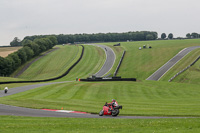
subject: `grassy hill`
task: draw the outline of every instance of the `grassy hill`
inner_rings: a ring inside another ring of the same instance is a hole
[[[127,51],[124,59],[119,71],[118,75],[124,77],[132,77],[136,78],[140,80],[143,80],[147,78],[153,73],[160,67],[168,61],[180,51],[185,48],[187,47],[194,46],[199,46],[200,44],[200,40],[198,39],[193,39],[189,40],[175,40],[147,41],[127,42],[123,42],[121,43],[121,47]],[[150,46],[152,46],[152,49],[145,49],[139,50],[139,47],[142,47],[143,45]],[[106,43],[106,45],[112,45],[117,43]]]
[[[30,80],[41,79],[45,79],[55,77],[62,74],[63,73],[72,65],[72,62],[78,58],[80,53],[81,53],[82,48],[74,45],[68,45],[64,46],[55,46],[60,48],[50,53],[46,56],[42,57],[42,58],[35,62],[23,73],[18,77],[21,78]]]
[[[82,51],[82,47],[78,47],[74,45],[68,45],[64,46],[55,46],[60,48],[56,50],[43,57],[37,61],[32,64],[23,74],[19,76],[19,78],[29,80],[44,79],[51,78],[62,75],[70,67],[77,61],[80,56]],[[71,71],[67,76],[57,81],[71,80],[75,80],[77,76],[78,77],[81,78],[85,78],[94,73],[98,72],[104,63],[106,57],[104,52],[101,48],[94,46],[89,45],[85,45],[85,51],[82,59]],[[19,68],[22,69],[23,67]]]

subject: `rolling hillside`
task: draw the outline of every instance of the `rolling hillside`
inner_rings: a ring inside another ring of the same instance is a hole
[[[136,78],[139,80],[144,80],[153,73],[170,59],[178,53],[178,52],[187,47],[195,46],[199,46],[200,44],[200,40],[198,39],[193,39],[191,40],[174,40],[148,41],[128,42],[123,42],[121,43],[121,47],[122,47],[127,51],[125,57],[121,66],[119,70],[118,76],[127,77],[131,78],[132,77]],[[143,47],[143,45],[149,46],[153,47],[150,49],[146,48],[146,49],[139,50],[139,47]],[[106,43],[106,45],[112,45],[117,43]]]

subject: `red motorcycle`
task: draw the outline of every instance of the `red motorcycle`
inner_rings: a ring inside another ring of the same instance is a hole
[[[117,101],[113,99],[111,103],[107,103],[107,101],[103,107],[103,111],[102,109],[99,113],[99,116],[108,115],[117,116],[119,113],[119,109],[122,109],[122,106],[120,105],[117,104],[119,103],[115,102]]]

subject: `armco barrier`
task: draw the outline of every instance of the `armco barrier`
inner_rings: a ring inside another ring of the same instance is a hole
[[[65,76],[70,72],[73,67],[74,67],[79,63],[83,56],[84,52],[84,47],[85,46],[81,45],[82,47],[82,51],[81,55],[77,61],[63,74],[60,76],[54,78],[42,80],[27,81],[12,81],[0,82],[0,84],[4,84],[19,83],[29,83],[44,82],[51,81],[59,79]]]
[[[170,82],[174,79],[179,75],[188,69],[196,63],[200,58],[200,55],[196,60],[184,69],[179,72],[171,78],[170,79],[168,82]]]
[[[116,76],[120,67],[126,52],[127,51],[124,51],[121,58],[119,63],[114,73],[114,78]]]
[[[114,78],[112,79],[79,79],[79,81],[93,82],[98,81],[136,81],[136,78]]]

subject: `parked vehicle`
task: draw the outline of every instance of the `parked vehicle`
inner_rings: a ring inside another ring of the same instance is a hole
[[[99,116],[108,115],[117,116],[119,113],[119,109],[122,109],[122,106],[120,105],[118,105],[117,101],[113,99],[111,103],[107,103],[107,101],[103,107],[103,111],[102,109],[99,113]]]

